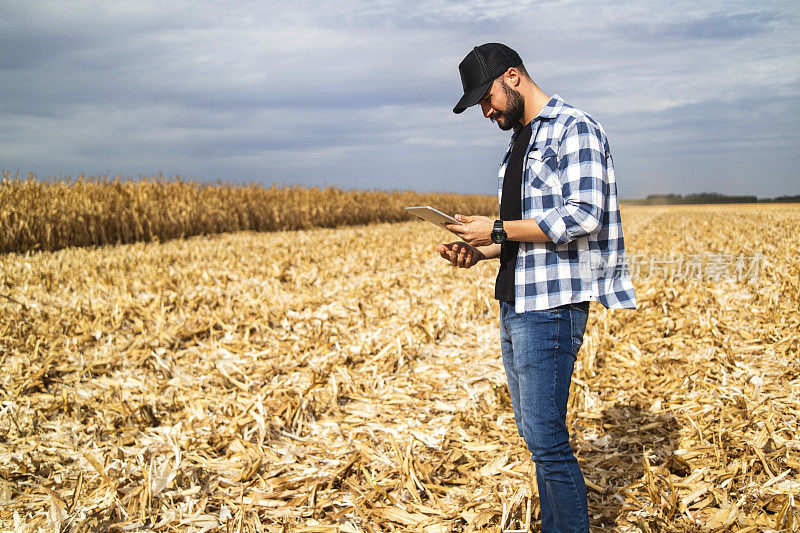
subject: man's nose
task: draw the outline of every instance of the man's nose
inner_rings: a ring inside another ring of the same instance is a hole
[[[481,101],[480,103],[482,110],[482,112],[485,118],[489,118],[489,112],[490,114],[492,108],[491,107],[488,103]]]

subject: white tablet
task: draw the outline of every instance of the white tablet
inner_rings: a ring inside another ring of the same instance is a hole
[[[413,207],[406,207],[405,209],[413,214],[446,230],[445,224],[462,224],[458,220],[429,206],[417,206]]]

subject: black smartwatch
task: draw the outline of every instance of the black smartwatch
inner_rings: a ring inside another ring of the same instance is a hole
[[[491,234],[491,239],[493,243],[500,244],[504,243],[507,239],[507,235],[503,227],[503,220],[496,220],[493,226],[493,230]]]

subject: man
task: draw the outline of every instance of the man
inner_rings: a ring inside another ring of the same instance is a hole
[[[447,226],[464,241],[438,245],[436,250],[452,264],[466,269],[485,259],[500,258],[494,296],[500,301],[501,348],[516,424],[535,462],[543,531],[589,531],[586,485],[569,442],[566,414],[571,375],[584,334],[591,299],[609,308],[635,308],[635,296],[625,261],[623,239],[613,167],[606,135],[601,125],[584,112],[566,104],[557,94],[549,98],[531,79],[516,52],[503,44],[489,43],[474,48],[459,65],[464,94],[453,110],[456,114],[479,103],[484,116],[504,130],[514,129],[511,143],[501,165],[499,175],[500,221],[481,216],[455,216],[462,223]]]

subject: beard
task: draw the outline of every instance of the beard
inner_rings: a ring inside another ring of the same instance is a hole
[[[497,122],[499,128],[504,131],[507,131],[518,125],[521,125],[521,120],[524,114],[524,110],[525,104],[524,100],[519,92],[509,87],[501,77],[501,85],[506,97],[507,106],[505,110],[492,120]]]

